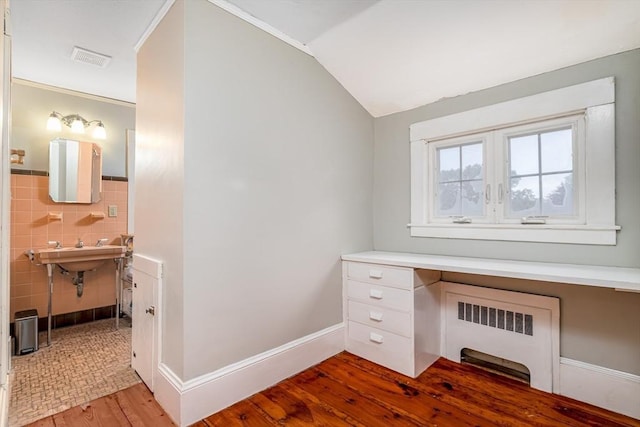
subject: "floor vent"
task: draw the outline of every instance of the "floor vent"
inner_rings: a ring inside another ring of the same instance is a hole
[[[528,383],[534,388],[549,392],[559,392],[559,298],[449,282],[441,282],[443,291],[442,312],[442,334],[443,356],[457,362],[462,362],[462,349],[473,349],[473,353],[465,356],[465,362],[476,361],[478,366],[497,371],[502,364],[503,370]],[[522,375],[516,372],[522,370]]]
[[[461,363],[468,364],[493,373],[507,377],[526,384],[530,386],[530,370],[524,365],[519,363],[467,348],[461,349]]]
[[[77,62],[81,62],[102,68],[106,68],[111,60],[110,56],[87,50],[76,46],[74,47],[71,55],[71,59]]]
[[[466,303],[462,301],[458,301],[458,319],[500,329],[533,336],[533,316],[529,314],[525,314],[481,305]]]

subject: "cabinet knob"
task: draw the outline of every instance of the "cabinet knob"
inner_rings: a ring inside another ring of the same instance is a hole
[[[379,334],[372,332],[370,334],[370,341],[380,344],[384,343],[383,342],[383,336]]]
[[[375,289],[371,289],[369,293],[369,296],[374,299],[381,299],[383,298],[383,294],[382,290]]]
[[[369,276],[370,278],[381,279],[383,276],[383,271],[381,270],[370,270],[369,272]]]
[[[383,313],[380,312],[370,311],[369,317],[370,319],[375,321],[380,322],[383,320]]]

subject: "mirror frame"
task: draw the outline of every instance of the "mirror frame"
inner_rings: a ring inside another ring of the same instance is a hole
[[[55,203],[68,203],[89,204],[99,202],[102,197],[102,148],[95,143],[72,140],[61,138],[57,138],[50,141],[49,146],[49,196]]]

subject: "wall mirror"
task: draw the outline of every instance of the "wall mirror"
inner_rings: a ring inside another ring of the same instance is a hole
[[[102,158],[101,147],[94,143],[57,138],[51,141],[49,145],[49,195],[54,202],[63,203],[94,203],[100,201],[102,190]]]

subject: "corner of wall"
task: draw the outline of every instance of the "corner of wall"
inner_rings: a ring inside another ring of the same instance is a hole
[[[155,382],[155,398],[178,426],[190,425],[237,402],[263,390],[324,360],[344,350],[344,325],[340,323],[333,326],[215,371],[185,382],[181,381],[168,366],[161,364]]]

